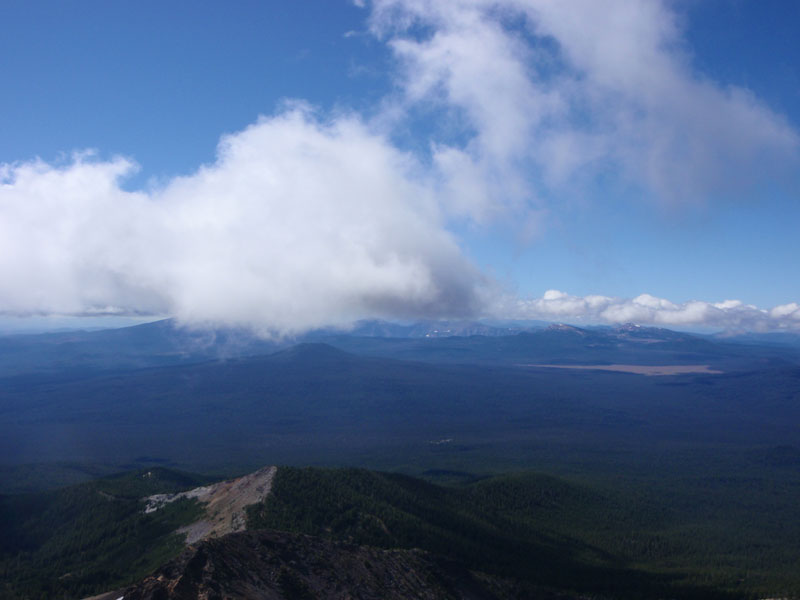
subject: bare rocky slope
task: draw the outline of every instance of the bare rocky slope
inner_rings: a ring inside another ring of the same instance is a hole
[[[273,466],[269,466],[244,476],[174,494],[158,494],[146,498],[146,513],[150,513],[158,510],[167,504],[183,498],[197,499],[204,507],[204,518],[180,529],[178,533],[185,534],[187,545],[212,537],[219,537],[226,534],[244,530],[246,526],[246,508],[263,500],[269,494],[277,468]]]

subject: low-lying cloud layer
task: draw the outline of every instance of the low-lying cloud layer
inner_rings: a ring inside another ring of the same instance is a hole
[[[785,120],[744,89],[718,85],[692,72],[673,13],[660,0],[554,2],[550,0],[376,0],[368,6],[369,32],[390,46],[397,62],[396,91],[383,100],[377,116],[319,114],[299,103],[221,140],[217,161],[151,190],[127,191],[120,184],[136,167],[129,159],[97,160],[86,154],[58,166],[39,161],[0,165],[0,314],[169,314],[187,323],[248,326],[267,333],[285,333],[372,317],[388,318],[498,316],[762,328],[798,327],[798,304],[788,304],[766,311],[735,302],[674,304],[645,295],[627,301],[598,296],[576,298],[551,291],[538,300],[499,302],[498,287],[466,259],[449,227],[456,220],[478,225],[504,219],[528,229],[547,225],[541,219],[557,207],[560,190],[603,174],[664,203],[693,202],[756,186],[797,166],[798,134]],[[446,117],[447,132],[432,130],[420,157],[402,150],[392,141],[394,132],[415,119],[421,111]]]
[[[556,290],[549,290],[540,298],[509,301],[500,312],[521,319],[541,319],[555,321],[619,324],[629,322],[670,327],[708,327],[731,330],[763,331],[800,329],[800,304],[795,302],[777,306],[769,310],[763,309],[734,300],[719,302],[692,301],[678,304],[645,293],[630,300],[599,295],[575,296]]]

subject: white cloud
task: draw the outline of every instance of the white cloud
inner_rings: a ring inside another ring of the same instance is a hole
[[[373,33],[388,40],[402,66],[404,101],[459,111],[472,133],[466,142],[435,146],[434,159],[442,162],[444,180],[457,182],[464,173],[480,173],[485,183],[480,205],[474,197],[468,204],[474,218],[498,212],[498,203],[517,210],[521,204],[541,205],[544,197],[579,178],[590,178],[611,168],[619,178],[663,202],[703,202],[716,195],[732,195],[756,188],[777,176],[795,177],[800,139],[795,128],[746,89],[718,84],[693,71],[674,13],[660,0],[576,0],[568,2],[557,0],[374,0],[371,24]],[[462,153],[459,170],[453,169],[455,152]],[[458,188],[452,191],[458,203]]]
[[[560,320],[589,324],[596,323],[619,324],[629,322],[667,327],[705,327],[732,330],[764,331],[773,330],[800,330],[800,305],[793,303],[766,310],[734,300],[713,303],[702,301],[676,303],[647,294],[643,294],[631,299],[595,295],[582,297],[555,290],[549,290],[540,298],[506,300],[494,310],[506,318]]]
[[[440,211],[413,158],[394,149],[385,139],[370,132],[357,117],[344,117],[322,124],[304,108],[295,108],[222,139],[217,161],[151,192],[126,192],[118,182],[135,168],[128,160],[96,161],[80,157],[61,167],[39,162],[3,166],[0,190],[0,312],[11,314],[40,313],[167,313],[185,321],[254,326],[269,331],[285,332],[366,317],[429,317],[473,314],[479,307],[478,290],[483,278],[462,256],[456,241],[442,227]]]
[[[221,140],[217,161],[151,190],[128,192],[119,183],[137,167],[124,157],[105,161],[82,155],[60,166],[37,161],[0,166],[0,314],[171,314],[187,322],[250,326],[278,334],[370,317],[461,317],[491,313],[496,299],[493,285],[464,257],[448,226],[457,219],[480,223],[503,217],[528,233],[540,229],[562,187],[608,170],[664,201],[693,201],[762,182],[797,164],[798,133],[747,90],[719,85],[692,71],[673,12],[658,0],[573,0],[374,0],[370,5],[370,32],[388,43],[398,60],[398,97],[387,98],[371,127],[358,115],[339,115],[325,121],[300,104]],[[553,290],[540,299],[514,301],[504,317],[572,318],[682,325],[783,327],[800,322],[800,308],[795,302],[764,311],[737,301],[674,303],[645,294],[629,301],[603,296],[573,297]],[[415,157],[389,141],[393,132],[376,133],[377,124],[409,125],[422,107],[448,125],[430,136],[430,157]]]
[[[773,319],[787,321],[795,320],[800,327],[800,304],[793,302],[787,304],[776,306],[770,311],[770,315]]]

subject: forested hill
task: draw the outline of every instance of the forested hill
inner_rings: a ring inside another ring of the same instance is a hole
[[[78,598],[106,590],[115,585],[143,577],[182,550],[183,542],[174,533],[176,529],[195,520],[201,511],[196,502],[188,500],[173,503],[157,513],[145,514],[142,498],[151,494],[183,491],[209,482],[205,477],[158,468],[120,474],[48,492],[0,496],[0,598]]]
[[[398,597],[415,590],[430,598],[566,598],[590,596],[616,598],[744,598],[750,593],[786,590],[797,575],[780,564],[767,568],[754,562],[748,567],[753,579],[742,587],[728,553],[741,553],[737,560],[753,560],[737,547],[736,536],[729,534],[704,547],[687,537],[659,504],[535,473],[478,478],[456,474],[449,486],[406,476],[356,469],[313,469],[279,468],[267,499],[250,507],[246,526],[255,534],[235,534],[195,545],[178,558],[184,544],[175,530],[199,518],[203,507],[188,497],[146,514],[144,496],[186,489],[209,480],[164,469],[132,472],[52,492],[0,498],[0,519],[5,533],[0,554],[3,598],[78,598],[143,582],[115,595],[133,598],[194,598],[203,590],[225,590],[231,597],[251,600],[270,588],[281,598],[314,597],[333,586],[357,599],[385,585],[386,597]]]

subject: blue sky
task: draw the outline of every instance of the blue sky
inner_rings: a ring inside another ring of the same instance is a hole
[[[0,259],[0,312],[8,318],[32,315],[173,315],[189,323],[244,324],[269,332],[285,332],[361,318],[504,317],[611,323],[628,320],[662,325],[743,329],[799,328],[800,130],[800,4],[786,2],[705,1],[657,2],[573,2],[461,0],[444,1],[388,0],[361,3],[320,0],[299,2],[5,2],[0,5],[0,70],[4,83],[0,101]]]

